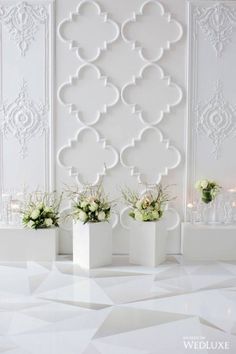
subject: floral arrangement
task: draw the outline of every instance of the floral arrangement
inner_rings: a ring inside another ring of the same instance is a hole
[[[131,209],[129,216],[138,221],[145,221],[143,222],[152,221],[156,221],[160,219],[163,215],[167,202],[174,199],[170,197],[168,191],[168,187],[164,187],[164,188],[160,185],[156,185],[149,188],[147,186],[145,193],[143,194],[131,190],[127,188],[122,191],[123,198],[125,202]]]
[[[37,191],[32,194],[30,194],[24,205],[23,209],[21,211],[22,215],[22,221],[24,226],[33,229],[39,229],[50,228],[59,226],[59,210],[62,198],[62,194],[60,197],[57,197],[56,192],[50,193],[45,193]]]
[[[196,182],[195,187],[201,194],[201,200],[205,203],[207,204],[213,201],[219,192],[221,188],[221,187],[217,182],[204,179],[205,180],[200,180]]]
[[[73,189],[69,188],[66,192],[72,201],[72,212],[67,216],[71,216],[74,220],[78,220],[85,224],[89,222],[92,223],[102,222],[109,221],[111,214],[112,207],[114,206],[112,201],[110,201],[108,195],[105,194],[102,184],[94,186],[85,186],[81,191],[77,186]]]

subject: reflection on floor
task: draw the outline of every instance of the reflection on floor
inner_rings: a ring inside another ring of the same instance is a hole
[[[155,269],[129,265],[126,257],[116,256],[112,267],[94,270],[89,273],[81,270],[65,257],[61,257],[57,263],[0,263],[0,353],[15,354],[152,354],[214,353],[236,353],[236,263],[183,263],[181,257],[169,257],[167,262]]]

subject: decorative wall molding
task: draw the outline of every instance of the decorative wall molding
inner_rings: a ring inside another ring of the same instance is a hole
[[[111,145],[107,144],[106,140],[100,137],[98,133],[94,128],[88,127],[84,127],[79,130],[74,139],[69,139],[68,144],[62,147],[58,152],[57,159],[59,165],[67,170],[70,176],[76,178],[77,182],[82,185],[89,184],[95,185],[101,180],[102,176],[106,175],[108,170],[114,168],[117,164],[119,160],[119,156],[117,152]],[[85,157],[86,161],[94,161],[94,151],[89,150],[89,141],[86,147],[86,140],[82,141],[82,137],[84,133],[90,133],[93,138],[96,145],[96,161],[98,161],[101,153],[102,153],[103,160],[97,171],[93,173],[93,178],[89,182],[82,169],[81,158],[79,154],[80,149],[78,148],[76,155],[76,162],[79,164],[75,167],[70,159],[71,158],[63,159],[63,155],[78,145],[83,146],[87,153]],[[109,151],[112,155],[112,159],[106,157],[105,151]]]
[[[8,28],[9,34],[11,39],[15,41],[20,51],[22,56],[24,56],[29,48],[31,42],[35,39],[35,35],[38,30],[39,25],[45,23],[48,17],[47,9],[42,5],[36,4],[34,5],[24,1],[20,2],[16,5],[15,4],[10,6],[6,5],[0,5],[0,22],[4,24]]]
[[[130,43],[133,49],[137,48],[143,60],[145,60],[153,62],[159,60],[163,55],[165,50],[169,50],[171,45],[180,40],[183,34],[183,30],[181,24],[172,18],[170,14],[165,12],[163,5],[159,2],[155,0],[150,0],[143,3],[138,13],[133,13],[131,18],[125,21],[122,26],[122,36],[125,42]],[[161,32],[161,36],[157,36],[160,32],[160,24],[162,25]],[[132,30],[130,37],[127,33],[128,30]],[[167,34],[165,32],[165,28],[169,28]],[[142,23],[139,23],[140,19]]]
[[[218,80],[214,91],[211,97],[203,103],[199,103],[196,108],[197,124],[197,132],[206,136],[210,139],[214,146],[214,148],[212,152],[215,158],[218,159],[221,147],[224,141],[236,135],[236,105],[234,106],[227,102],[224,96],[223,89],[223,84]]]
[[[138,138],[134,138],[130,144],[126,146],[121,150],[120,157],[121,162],[124,167],[129,168],[131,172],[131,176],[136,176],[139,183],[148,184],[156,184],[160,183],[162,176],[167,176],[170,170],[176,168],[179,164],[181,160],[181,155],[179,151],[174,147],[170,144],[169,140],[164,138],[160,130],[154,127],[145,127],[141,132]],[[162,165],[158,167],[154,164],[153,156],[155,150],[159,152],[158,159],[158,163]],[[147,165],[145,171],[140,164],[144,163],[147,164],[148,160],[150,164],[149,168],[151,172],[150,176],[147,173]],[[136,159],[134,156],[128,157],[131,152],[138,148],[140,148],[139,155],[136,151]],[[154,135],[146,138],[151,132]],[[160,150],[164,150],[165,156],[162,156],[162,152],[164,152]],[[145,143],[142,142],[146,137]],[[161,162],[161,158],[163,159]]]
[[[140,73],[137,77],[133,77],[132,81],[123,87],[121,95],[124,103],[131,106],[133,113],[137,113],[143,123],[154,125],[160,122],[163,118],[165,113],[170,113],[171,108],[179,104],[182,99],[182,90],[178,85],[172,82],[170,76],[165,76],[165,75],[161,67],[155,64],[148,64],[143,67]]]
[[[100,71],[95,65],[89,64],[85,64],[78,69],[75,76],[69,76],[69,81],[61,85],[58,90],[58,100],[69,109],[70,114],[74,114],[78,118],[80,122],[86,125],[93,125],[98,121],[102,113],[106,113],[108,108],[109,107],[115,105],[119,99],[119,90],[114,85],[109,82],[107,77],[101,75]],[[88,105],[86,102],[88,96],[93,105]],[[74,92],[77,88],[76,96]],[[80,96],[80,100],[76,99]]]
[[[75,50],[77,55],[80,60],[90,62],[97,60],[102,51],[106,50],[108,45],[114,42],[119,37],[119,26],[114,21],[110,20],[107,13],[101,12],[100,6],[95,1],[86,0],[79,3],[75,12],[70,12],[69,17],[65,19],[59,24],[58,31],[60,39],[69,44],[69,50]],[[86,10],[88,15],[92,14],[93,18],[86,20]],[[77,26],[77,32],[75,37],[70,31],[74,30]],[[93,36],[92,33],[96,33],[96,36]],[[106,37],[103,36],[106,32]],[[93,41],[97,40],[94,44]],[[87,33],[89,37],[86,37]]]
[[[23,84],[19,92],[19,94],[13,101],[9,103],[7,102],[0,106],[0,130],[4,136],[12,135],[16,138],[19,144],[21,157],[24,158],[27,156],[27,142],[36,136],[42,135],[48,128],[48,106],[41,103],[37,103],[31,100],[29,96],[28,88],[27,83],[23,80]]]
[[[231,42],[232,34],[235,29],[236,31],[236,9],[231,7],[226,6],[224,3],[217,3],[213,6],[207,7],[199,6],[194,8],[194,16],[197,23],[206,37],[212,45],[215,51],[216,56],[220,57],[222,55],[223,51],[227,44]]]

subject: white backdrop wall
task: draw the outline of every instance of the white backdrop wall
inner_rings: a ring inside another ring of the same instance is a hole
[[[12,186],[26,184],[32,189],[38,185],[45,189],[52,182],[55,169],[55,187],[61,191],[64,185],[90,183],[94,184],[103,179],[106,188],[113,198],[118,198],[120,186],[126,185],[135,188],[144,188],[143,184],[160,182],[176,185],[172,187],[173,194],[177,196],[166,215],[169,226],[168,253],[178,253],[180,249],[180,221],[183,217],[185,180],[186,84],[186,0],[167,0],[162,2],[138,0],[100,0],[96,1],[58,0],[53,3],[45,1],[30,1],[21,6],[19,2],[2,0],[0,9],[1,29],[1,103],[5,117],[12,116],[13,127],[17,122],[27,139],[20,140],[15,130],[10,132],[1,124],[1,180]],[[118,201],[118,211],[112,220],[114,235],[113,249],[115,253],[123,253],[128,251],[128,229],[130,224],[125,207]],[[71,224],[62,225],[60,240],[60,252],[70,253],[72,249]],[[13,24],[7,20],[9,5],[14,12],[17,6],[30,7],[29,13],[24,9],[18,10],[15,24],[25,24],[11,34]],[[35,117],[42,119],[46,126],[39,127],[37,135],[33,126]],[[27,43],[22,43],[22,28],[27,28]],[[27,143],[27,157],[22,156],[22,141]],[[52,9],[53,5],[55,9],[55,31],[50,31],[53,22]],[[24,103],[26,88],[29,98],[27,112]],[[52,66],[52,51],[55,47],[55,59]],[[65,211],[70,207],[65,201],[63,207]],[[50,145],[53,139],[54,154]],[[18,108],[12,110],[11,103]],[[41,19],[45,11],[47,17]],[[53,79],[54,95],[51,85]]]

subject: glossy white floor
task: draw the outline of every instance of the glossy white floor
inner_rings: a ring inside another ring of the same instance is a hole
[[[236,263],[219,262],[215,263],[195,263],[183,264],[180,257],[169,257],[166,263],[154,269],[128,265],[127,257],[114,257],[114,266],[93,271],[86,274],[65,257],[61,257],[57,263],[0,263],[0,353],[16,354],[153,354],[213,353],[236,353]],[[196,349],[200,345],[203,349]]]

